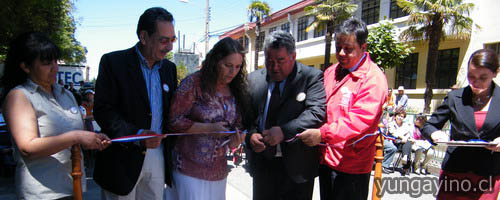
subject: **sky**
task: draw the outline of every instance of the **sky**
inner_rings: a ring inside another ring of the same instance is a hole
[[[90,80],[97,76],[98,67],[101,56],[106,53],[129,48],[136,44],[138,40],[136,33],[137,23],[140,15],[147,9],[151,7],[162,7],[168,10],[174,16],[175,24],[175,31],[178,38],[182,40],[182,35],[185,35],[185,44],[186,48],[192,48],[194,42],[196,42],[196,49],[204,51],[204,45],[203,40],[205,32],[205,14],[206,0],[103,0],[75,0],[73,15],[77,23],[75,37],[86,48],[88,52],[86,56],[87,60],[86,66],[90,66]],[[248,21],[247,8],[251,1],[249,0],[209,0],[210,14],[209,30],[210,34],[222,33],[238,26]],[[272,13],[280,10],[296,3],[301,0],[267,0]],[[219,39],[216,36],[211,38],[210,42],[212,46]],[[174,44],[174,53],[179,45],[178,44]],[[180,36],[177,35],[180,30]]]

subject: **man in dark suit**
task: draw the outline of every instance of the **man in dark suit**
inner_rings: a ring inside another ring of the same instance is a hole
[[[96,84],[94,115],[103,132],[111,138],[140,134],[162,134],[166,129],[165,125],[169,106],[169,102],[177,86],[175,64],[165,59],[165,55],[171,50],[175,39],[175,34],[172,16],[166,9],[155,7],[146,10],[139,19],[137,30],[139,41],[135,46],[129,49],[113,52],[103,55],[100,62],[99,71]],[[164,183],[170,184],[170,155],[168,147],[172,147],[170,138],[155,137],[137,142],[115,143],[105,150],[96,154],[96,163],[94,173],[94,179],[102,188],[102,199],[163,199]]]
[[[265,69],[258,70],[250,74],[248,78],[252,100],[253,109],[257,114],[254,125],[247,136],[247,142],[252,150],[249,156],[250,172],[253,177],[253,200],[280,199],[311,199],[314,185],[314,179],[317,175],[319,163],[319,153],[317,147],[308,147],[299,140],[293,140],[295,135],[309,128],[319,128],[325,121],[325,97],[322,72],[312,67],[309,67],[295,61],[296,55],[294,37],[286,32],[278,31],[272,33],[265,41]]]

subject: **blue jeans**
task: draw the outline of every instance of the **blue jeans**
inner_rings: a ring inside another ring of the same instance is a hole
[[[397,147],[391,142],[393,141],[387,140],[385,138],[384,143],[384,158],[382,164],[382,166],[386,168],[390,168],[395,154],[397,150]]]

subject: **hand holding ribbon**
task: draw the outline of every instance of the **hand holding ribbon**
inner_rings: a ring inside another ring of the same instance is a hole
[[[496,145],[495,146],[491,146],[487,147],[485,147],[493,152],[500,152],[500,137],[498,137],[492,141],[494,142],[492,143],[496,143]]]
[[[243,142],[247,132],[248,132],[247,130],[241,131],[237,129],[237,133],[229,136],[229,141],[230,139],[229,146],[231,148],[236,148]]]
[[[253,150],[254,151],[258,153],[259,153],[265,150],[266,146],[264,142],[263,143],[263,138],[262,134],[258,133],[255,133],[250,136],[250,145]]]
[[[301,133],[296,135],[297,138],[302,140],[303,143],[307,145],[312,147],[313,146],[320,145],[321,143],[321,133],[319,129],[307,129]]]

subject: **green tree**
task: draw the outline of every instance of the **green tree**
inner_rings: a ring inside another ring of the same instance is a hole
[[[395,38],[396,38],[394,27],[394,25],[389,22],[385,23],[381,23],[380,26],[374,28],[369,31],[369,35],[367,41],[367,50],[370,54],[371,59],[376,62],[378,66],[385,70],[390,68],[399,67],[404,61],[406,57],[410,55],[414,48],[405,43],[398,42]]]
[[[444,38],[469,39],[473,22],[469,15],[474,6],[474,3],[465,3],[461,0],[397,0],[397,3],[405,12],[409,13],[408,23],[410,27],[401,33],[400,38],[407,41],[412,40],[428,40],[428,46],[427,69],[425,78],[426,88],[424,95],[425,105],[424,112],[430,113],[430,105],[433,95],[433,90],[435,87],[435,80],[436,74],[439,44]],[[444,30],[446,26],[447,31]]]
[[[165,55],[165,59],[166,59],[173,62],[174,60],[173,61],[174,55],[175,54],[171,51],[169,52]]]
[[[258,0],[253,0],[248,7],[248,11],[249,19],[250,22],[255,22],[256,24],[256,40],[257,42],[257,38],[259,38],[261,23],[264,18],[268,16],[270,12],[270,8],[268,4],[266,2]],[[258,50],[257,45],[260,45],[256,42],[255,49],[254,65],[254,69],[257,70],[258,68]]]
[[[181,62],[177,64],[176,65],[177,79],[178,85],[188,74],[188,70],[186,64],[185,64],[182,62]],[[165,58],[172,62],[174,62],[174,53],[171,51],[165,55]]]
[[[307,15],[314,16],[314,20],[306,29],[307,33],[311,29],[322,29],[326,27],[325,40],[325,46],[324,65],[321,70],[325,70],[326,68],[330,66],[330,60],[331,50],[332,36],[334,32],[334,28],[343,21],[351,17],[356,10],[358,6],[355,4],[351,3],[351,0],[316,0],[315,4],[308,6],[304,9]]]
[[[180,83],[188,74],[188,70],[185,64],[181,62],[177,66],[176,64],[177,77],[177,81],[179,85]]]
[[[75,20],[71,14],[73,10],[74,6],[71,0],[2,0],[0,8],[0,37],[0,60],[4,60],[8,50],[9,43],[20,33],[28,31],[38,31],[47,34],[54,43],[61,48],[62,54],[61,60],[69,64],[79,64],[85,61],[86,49],[76,40],[74,35],[76,28],[76,24]]]

